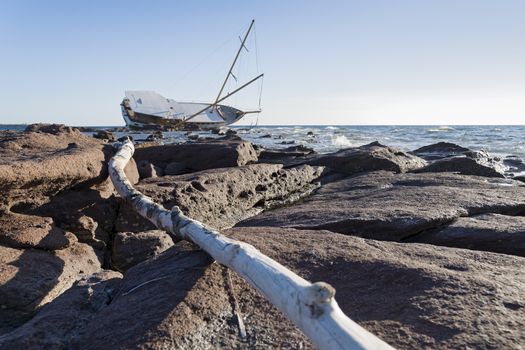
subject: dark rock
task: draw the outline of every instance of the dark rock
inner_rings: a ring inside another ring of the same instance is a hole
[[[260,138],[272,138],[272,135],[270,134],[266,134],[259,137]]]
[[[410,239],[411,242],[429,243],[437,245],[495,252],[514,255],[525,256],[525,217],[519,216],[509,216],[497,214],[485,214],[471,217],[460,217],[457,220],[441,229],[434,230],[430,232],[424,232]]]
[[[215,168],[240,166],[257,161],[257,155],[251,144],[245,141],[214,141],[148,147],[142,148],[138,148],[135,153],[134,157],[137,162],[145,160],[164,169],[167,164],[174,162],[183,164],[192,171],[196,171]]]
[[[424,160],[416,156],[401,151],[397,149],[381,145],[377,141],[369,144],[355,148],[344,149],[334,153],[316,156],[307,163],[313,165],[322,165],[330,168],[335,171],[347,174],[353,174],[361,172],[379,170],[393,171],[399,173],[405,172],[421,168],[427,164]]]
[[[98,139],[107,140],[111,142],[115,142],[116,140],[116,138],[114,134],[108,131],[104,130],[98,130],[93,136],[93,137]]]
[[[321,231],[304,231],[265,227],[229,230],[226,234],[247,242],[309,280],[327,282],[335,287],[338,304],[349,317],[396,348],[404,349],[423,348],[514,348],[525,342],[524,293],[525,278],[521,272],[525,267],[525,259],[510,256],[417,244],[403,244],[373,241]],[[208,256],[201,251],[192,251],[180,242],[176,247],[128,270],[110,304],[104,308],[82,328],[76,340],[85,349],[116,348],[212,348],[218,345],[222,348],[308,348],[312,346],[304,335],[247,283],[218,264],[211,264]],[[234,299],[238,302],[240,315],[244,320],[247,336],[244,341],[240,337],[234,311]]]
[[[310,132],[307,132],[307,136],[315,136],[315,135],[312,131],[308,131]]]
[[[190,171],[184,163],[174,162],[170,162],[172,163],[167,164],[165,168],[164,169],[164,174],[167,175],[180,175],[185,173],[190,172]]]
[[[120,271],[125,271],[134,265],[158,255],[173,246],[173,241],[170,235],[163,231],[157,230],[134,233],[130,232],[123,232],[117,233],[113,241],[111,261],[113,267]]]
[[[69,247],[51,252],[38,249],[22,250],[0,246],[0,306],[0,332],[7,332],[19,326],[31,318],[41,306],[54,299],[84,274],[90,274],[99,270],[101,266],[98,258],[92,248],[85,244],[77,243]]]
[[[315,152],[312,148],[307,147],[303,145],[298,145],[296,146],[292,146],[282,149],[264,149],[259,152],[258,161],[261,163],[284,164],[286,166],[294,166],[304,164],[308,162],[312,159]]]
[[[427,160],[433,160],[451,157],[452,156],[457,156],[465,153],[471,150],[453,143],[445,142],[438,142],[438,143],[422,147],[417,149],[411,152]]]
[[[438,160],[422,168],[413,171],[418,173],[429,172],[433,173],[444,172],[454,172],[465,175],[474,175],[488,177],[495,177],[504,178],[504,170],[498,167],[497,164],[489,160],[485,160],[468,157],[455,157],[451,158],[446,158]]]
[[[71,232],[66,232],[60,228],[55,226],[52,218],[48,217],[33,216],[10,213],[5,213],[0,216],[0,244],[15,248],[35,248],[49,250],[54,250],[63,249],[69,247],[77,242],[76,237]]]
[[[98,312],[109,304],[116,288],[122,277],[120,273],[113,271],[101,271],[101,272],[85,277],[78,281],[70,288],[51,302],[43,306],[36,316],[22,326],[0,338],[0,349],[73,349],[73,342],[88,322],[95,318]]]
[[[148,141],[155,141],[163,139],[164,135],[163,135],[162,131],[158,130],[151,134],[145,139]]]
[[[317,186],[311,183],[321,175],[323,168],[319,167],[304,166],[283,170],[282,165],[274,164],[256,164],[247,166],[232,168],[216,169],[178,176],[165,176],[161,178],[152,178],[141,181],[135,188],[170,210],[176,204],[187,215],[218,229],[228,227],[245,218],[260,212],[266,208],[288,203],[311,191]],[[120,232],[138,232],[156,228],[149,221],[138,216],[128,205],[124,204],[121,208],[115,229]]]
[[[520,173],[525,171],[525,164],[522,159],[516,156],[507,156],[507,157],[503,159],[503,165],[507,167],[509,172],[516,172]]]
[[[512,180],[458,175],[449,173],[394,174],[386,172],[373,172],[363,174],[325,185],[312,196],[293,206],[265,212],[239,223],[238,226],[266,226],[291,227],[305,229],[327,229],[335,232],[385,240],[400,240],[426,230],[450,223],[458,217],[486,213],[497,213],[511,215],[525,213],[525,185]]]
[[[76,131],[72,128],[63,124],[49,124],[40,123],[36,124],[31,124],[26,127],[24,131],[25,133],[34,132],[45,133],[55,135],[66,133],[75,133]]]
[[[139,171],[139,176],[141,179],[150,178],[154,177],[153,178],[164,175],[164,171],[159,167],[152,164],[149,161],[145,160],[141,160],[137,162],[138,173]]]
[[[194,140],[195,141],[199,139],[199,135],[197,134],[189,134],[188,136],[187,134],[187,138],[190,140]]]
[[[525,176],[517,176],[513,177],[514,180],[518,181],[525,182]]]

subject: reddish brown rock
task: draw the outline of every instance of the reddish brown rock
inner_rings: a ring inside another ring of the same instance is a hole
[[[52,218],[46,217],[33,216],[10,213],[6,213],[0,216],[0,244],[15,248],[35,248],[49,250],[55,250],[67,248],[77,242],[76,237],[71,233],[65,231],[54,225]]]
[[[73,284],[73,282],[85,274],[91,274],[99,270],[101,265],[92,248],[85,244],[77,243],[67,248],[51,252],[35,249],[22,250],[0,246],[0,332],[6,332],[19,326],[32,317],[40,307],[54,299]]]
[[[84,326],[96,316],[98,312],[109,304],[116,288],[122,277],[121,273],[106,270],[83,278],[77,282],[69,289],[41,309],[35,317],[17,329],[5,335],[0,337],[0,349],[70,349],[74,339],[78,337]]]
[[[363,172],[379,170],[392,171],[398,173],[402,173],[421,168],[426,165],[426,161],[418,157],[400,150],[382,145],[377,142],[375,142],[355,148],[344,149],[334,153],[318,156],[308,161],[308,164],[325,166],[335,171],[350,175]]]
[[[115,235],[112,246],[111,259],[111,266],[120,271],[126,271],[131,267],[141,262],[156,256],[160,254],[174,245],[172,238],[168,233],[160,230],[153,230],[141,232],[120,232]]]
[[[496,252],[501,253],[525,256],[525,217],[521,216],[511,216],[496,214],[484,214],[471,217],[461,217],[450,224],[440,228],[419,234],[408,240],[414,242],[428,243],[438,245]]]
[[[183,175],[144,179],[135,188],[170,209],[176,204],[189,216],[218,229],[231,226],[243,219],[259,212],[266,208],[287,203],[299,199],[303,193],[310,193],[313,187],[312,183],[321,175],[323,168],[305,165],[296,168],[284,169],[280,164],[255,164],[241,167],[216,169]],[[137,232],[154,229],[153,224],[139,216],[126,203],[121,206],[115,229],[119,232]]]
[[[133,157],[138,162],[143,161],[147,161],[163,169],[170,163],[175,162],[182,164],[190,171],[196,171],[217,168],[241,166],[253,162],[257,161],[257,155],[250,142],[235,140],[223,140],[221,141],[211,140],[191,143],[147,147],[137,148]]]
[[[362,236],[368,238],[387,240],[401,240],[423,231],[447,224],[460,217],[486,213],[495,213],[513,215],[525,213],[525,187],[523,183],[511,180],[459,175],[448,173],[395,174],[386,172],[373,172],[355,176],[325,185],[312,196],[295,205],[265,212],[239,223],[238,226],[260,226],[291,227],[305,229],[325,229],[340,233]]]
[[[336,299],[345,313],[362,326],[399,349],[428,348],[484,348],[488,349],[515,348],[525,341],[525,316],[524,275],[525,259],[511,256],[418,244],[404,244],[374,241],[322,231],[310,231],[264,227],[227,230],[227,234],[254,245],[266,254],[310,280],[328,282],[336,288]],[[268,302],[236,275],[209,261],[203,251],[193,251],[181,241],[176,247],[129,270],[109,305],[104,308],[81,329],[75,343],[85,349],[116,348],[297,348],[312,348],[307,339]],[[241,340],[234,310],[236,298],[240,314],[244,321],[247,337]]]

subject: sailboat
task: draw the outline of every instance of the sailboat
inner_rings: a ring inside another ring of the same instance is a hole
[[[264,73],[259,75],[234,90],[223,96],[223,92],[230,77],[236,78],[233,71],[243,48],[247,50],[245,44],[254,24],[254,20],[252,20],[238,50],[216,98],[212,103],[179,102],[165,97],[154,91],[125,91],[125,97],[121,104],[121,109],[126,125],[131,128],[163,128],[173,130],[193,130],[198,129],[202,130],[219,128],[236,122],[248,114],[261,112],[260,105],[258,110],[245,111],[220,103],[263,77]]]

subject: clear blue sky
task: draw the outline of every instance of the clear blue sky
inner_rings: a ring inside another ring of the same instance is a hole
[[[261,124],[523,124],[525,115],[525,0],[460,0],[232,1],[49,1],[0,0],[0,123],[59,122],[75,125],[123,125],[119,106],[125,90],[153,90],[177,100],[213,100],[238,44],[238,36],[255,17],[260,67],[265,74]]]

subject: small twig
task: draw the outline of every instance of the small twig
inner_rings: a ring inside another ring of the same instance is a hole
[[[239,305],[236,296],[233,284],[233,282],[231,278],[230,270],[226,267],[226,275],[228,288],[230,289],[233,302],[233,310],[236,316],[239,330],[239,334],[242,340],[246,340],[247,336],[245,325],[241,314]]]

